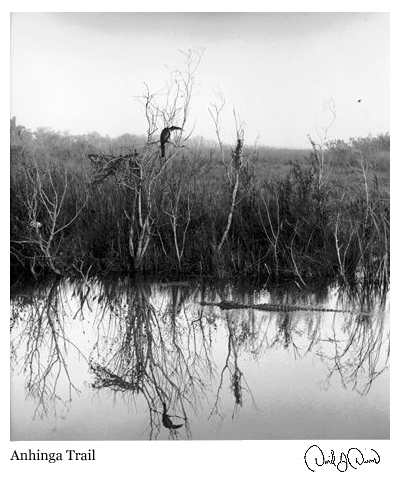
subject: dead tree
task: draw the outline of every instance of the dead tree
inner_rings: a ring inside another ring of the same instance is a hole
[[[29,257],[31,273],[36,276],[35,265],[48,266],[54,274],[62,275],[64,266],[72,267],[74,265],[64,265],[58,255],[65,230],[73,224],[87,204],[88,197],[87,193],[80,206],[76,204],[73,213],[68,213],[66,203],[67,194],[72,187],[69,175],[66,168],[61,172],[50,166],[41,168],[35,163],[31,168],[27,168],[25,172],[26,192],[23,202],[26,212],[26,234],[21,240],[13,241],[13,245],[28,246],[31,252]]]
[[[226,173],[231,189],[229,200],[229,208],[227,216],[225,228],[219,241],[214,236],[213,245],[214,256],[216,265],[218,265],[221,252],[230,230],[236,203],[237,194],[240,182],[240,173],[242,169],[243,163],[244,130],[243,123],[237,121],[237,117],[234,110],[234,115],[236,127],[236,143],[235,148],[231,153],[231,160],[230,164],[225,163],[224,146],[221,139],[221,127],[220,122],[222,109],[224,108],[225,102],[222,97],[220,105],[214,104],[209,111],[215,126],[215,130],[219,145],[221,158],[226,168]]]
[[[219,254],[226,239],[230,229],[234,210],[236,203],[237,192],[238,190],[240,178],[240,173],[242,166],[243,147],[244,141],[244,132],[245,131],[241,130],[237,132],[236,148],[232,154],[233,183],[233,187],[230,198],[230,206],[225,228],[222,236],[218,244],[217,249]]]
[[[133,155],[122,156],[102,155],[92,154],[90,158],[97,170],[92,185],[103,181],[110,176],[114,176],[117,186],[129,199],[128,205],[124,210],[125,216],[128,222],[129,253],[132,260],[134,271],[139,272],[144,269],[145,256],[154,234],[154,218],[157,201],[155,196],[163,195],[163,188],[162,181],[173,159],[177,158],[177,153],[191,135],[193,130],[187,132],[187,124],[191,99],[196,76],[202,53],[191,51],[184,53],[185,63],[184,69],[170,71],[170,78],[165,87],[160,92],[152,93],[146,83],[144,93],[137,98],[143,107],[147,125],[147,140],[145,146]],[[163,156],[160,146],[160,132],[172,125],[179,125],[174,133],[173,141],[169,138],[169,142],[172,146]]]

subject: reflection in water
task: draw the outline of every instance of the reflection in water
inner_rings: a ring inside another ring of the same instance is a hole
[[[264,290],[244,289],[230,285],[167,284],[133,283],[129,280],[74,282],[56,280],[52,283],[13,293],[11,311],[12,394],[12,439],[60,439],[209,438],[336,438],[365,437],[361,425],[369,415],[368,434],[372,437],[389,437],[389,386],[388,381],[389,337],[385,298],[354,296],[332,289],[316,294],[291,292],[286,289]],[[368,309],[372,314],[305,311],[279,312],[244,309],[221,310],[216,306],[200,306],[201,301],[216,302],[222,300],[233,300],[238,303],[270,303],[320,305],[325,308],[358,311]],[[344,425],[333,432],[333,424],[322,427],[320,417],[334,410]],[[375,397],[368,401],[371,389],[375,389]],[[345,414],[352,410],[352,423]],[[32,416],[28,427],[26,423],[28,414]],[[373,431],[374,423],[381,429]]]
[[[11,328],[13,332],[11,346],[11,359],[14,364],[20,366],[20,370],[26,375],[26,390],[38,402],[34,412],[41,415],[46,414],[50,411],[50,405],[54,405],[54,400],[58,398],[57,387],[60,381],[64,382],[63,386],[67,385],[69,402],[72,398],[72,390],[79,391],[74,385],[69,374],[66,356],[67,347],[75,345],[66,337],[64,325],[66,316],[65,305],[65,291],[60,286],[59,280],[56,280],[47,291],[41,292],[32,297],[24,295],[17,296],[11,303]]]

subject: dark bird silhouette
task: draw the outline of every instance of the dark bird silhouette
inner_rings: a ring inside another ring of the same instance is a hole
[[[363,99],[358,99],[357,101],[359,104],[362,100]]]
[[[174,126],[170,126],[172,127],[165,127],[162,131],[160,136],[161,150],[161,156],[164,157],[165,155],[165,146],[166,144],[169,140],[171,131],[178,130],[182,130],[182,128]]]
[[[163,410],[162,419],[162,423],[165,428],[172,429],[178,429],[183,426],[183,424],[179,424],[177,425],[172,423],[172,422],[169,415],[167,413],[166,405],[167,404],[163,403]]]

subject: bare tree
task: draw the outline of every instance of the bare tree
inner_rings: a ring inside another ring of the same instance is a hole
[[[233,111],[236,129],[236,143],[235,147],[231,152],[231,160],[229,164],[226,164],[224,153],[224,146],[221,137],[221,114],[225,104],[225,99],[221,96],[219,104],[214,104],[209,108],[209,112],[214,123],[216,135],[218,140],[221,158],[226,168],[226,174],[231,190],[229,200],[229,207],[225,226],[220,239],[214,238],[213,248],[215,255],[216,264],[218,264],[218,259],[231,227],[232,220],[236,204],[236,199],[240,181],[240,174],[243,164],[244,129],[244,124],[238,119],[235,111]]]
[[[99,161],[101,166],[94,179],[95,183],[113,175],[118,186],[130,200],[128,205],[124,210],[128,223],[129,237],[129,251],[135,272],[143,269],[145,256],[154,233],[154,214],[157,202],[164,193],[162,181],[172,161],[177,155],[178,149],[182,148],[193,132],[193,128],[186,132],[193,90],[203,52],[188,51],[182,53],[184,57],[184,69],[170,70],[170,78],[164,89],[153,94],[146,83],[144,91],[137,99],[143,107],[147,125],[147,141],[141,151],[122,157],[106,157],[106,155],[91,155],[92,162]],[[161,154],[160,141],[156,139],[160,131],[167,127],[179,125],[173,139],[167,142],[174,148],[167,148],[165,157]],[[182,253],[178,247],[177,253],[180,258]]]
[[[325,126],[321,135],[319,135],[319,140],[317,144],[309,134],[308,136],[309,140],[313,149],[314,159],[316,163],[317,169],[317,175],[318,179],[317,186],[319,193],[321,189],[324,182],[325,172],[325,166],[326,152],[328,140],[328,136],[329,132],[335,121],[337,116],[335,103],[332,97],[327,103],[326,107],[329,111],[331,116],[329,124]]]
[[[62,275],[63,262],[58,256],[58,252],[63,241],[65,231],[77,218],[87,203],[88,197],[87,192],[81,204],[75,204],[73,213],[69,213],[66,201],[69,191],[72,187],[70,176],[65,166],[62,173],[49,165],[41,169],[36,162],[24,170],[26,184],[25,195],[22,201],[26,211],[25,225],[25,238],[12,243],[29,246],[31,253],[29,257],[32,272],[35,276],[35,267],[36,263],[48,265],[53,272],[58,275]]]
[[[166,199],[166,203],[164,206],[164,211],[169,218],[173,236],[174,249],[178,264],[179,273],[181,271],[182,259],[185,248],[188,228],[192,217],[190,200],[189,195],[186,194],[185,203],[185,216],[181,219],[181,207],[183,192],[183,178],[180,178],[176,185],[171,185],[169,193]]]

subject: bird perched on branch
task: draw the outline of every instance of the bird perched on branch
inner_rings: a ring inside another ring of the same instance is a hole
[[[165,428],[172,429],[177,429],[183,426],[183,424],[179,424],[177,425],[172,423],[172,422],[169,415],[167,413],[166,405],[163,401],[163,406],[162,423]]]
[[[182,128],[174,126],[170,126],[172,127],[165,127],[162,131],[160,136],[161,150],[161,156],[164,157],[165,155],[165,146],[166,144],[169,140],[171,131],[178,130],[182,130]]]

